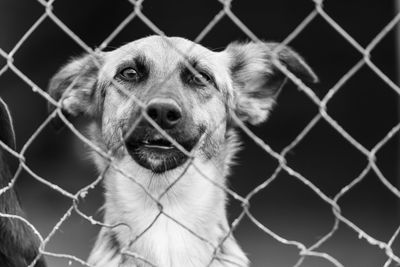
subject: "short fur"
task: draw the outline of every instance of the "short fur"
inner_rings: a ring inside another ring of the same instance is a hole
[[[104,173],[105,198],[104,211],[104,222],[111,225],[124,224],[111,229],[105,227],[101,230],[88,262],[95,267],[138,266],[150,266],[144,259],[157,266],[168,267],[189,267],[210,266],[214,267],[249,266],[249,260],[231,234],[221,245],[213,258],[214,248],[220,244],[228,234],[230,228],[226,214],[227,193],[216,186],[212,182],[225,185],[231,163],[238,148],[238,140],[232,118],[232,112],[242,121],[257,124],[265,121],[286,78],[271,62],[272,50],[276,48],[277,43],[233,43],[222,52],[215,52],[183,38],[152,36],[129,43],[111,52],[102,52],[95,55],[84,55],[71,61],[58,72],[50,82],[49,91],[54,98],[61,101],[65,113],[73,115],[83,114],[92,119],[89,127],[90,139],[99,147],[113,156],[113,167],[97,153],[93,152],[92,157],[99,171]],[[149,107],[153,102],[172,103],[179,112],[179,127],[165,129],[179,144],[192,150],[193,163],[174,148],[168,147],[168,153],[158,152],[159,146],[147,145],[155,139],[163,139],[163,143],[169,142],[143,117],[143,109],[150,114]],[[287,46],[278,52],[278,59],[292,72],[307,81],[316,81],[316,76],[300,56]],[[164,192],[179,176],[179,180],[164,195]],[[158,200],[159,204],[155,203],[142,187]],[[192,73],[186,62],[191,64],[198,73]],[[133,252],[136,258],[120,252]],[[119,146],[122,134],[125,138],[123,145]],[[132,98],[139,100],[144,106],[137,104]],[[121,171],[132,178],[127,178]],[[160,205],[163,212],[160,216]]]

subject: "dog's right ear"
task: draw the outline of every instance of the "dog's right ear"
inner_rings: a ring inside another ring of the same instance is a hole
[[[65,115],[73,115],[71,116],[86,115],[90,116],[94,115],[95,106],[94,93],[97,84],[98,72],[103,60],[102,55],[99,53],[94,55],[90,54],[86,54],[80,57],[73,59],[60,69],[52,78],[49,84],[48,92],[53,99],[57,101],[61,100],[62,110]],[[60,121],[53,121],[56,129],[60,129],[64,124]],[[55,106],[49,103],[48,107],[50,112],[54,110]]]
[[[16,149],[16,145],[15,136],[12,120],[9,110],[5,102],[0,98],[0,140],[6,144],[8,146],[14,150]]]

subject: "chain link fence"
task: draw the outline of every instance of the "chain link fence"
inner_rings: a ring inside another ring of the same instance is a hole
[[[210,177],[203,174],[203,178],[226,192],[231,198],[240,203],[241,210],[238,216],[231,221],[231,233],[240,227],[243,220],[248,219],[264,233],[283,245],[297,249],[298,259],[294,266],[305,266],[304,261],[311,257],[321,258],[329,266],[344,266],[341,260],[322,250],[324,244],[334,237],[340,227],[348,227],[363,241],[375,247],[386,255],[385,267],[400,265],[400,251],[392,246],[399,239],[400,225],[393,232],[388,240],[381,240],[364,230],[361,226],[342,214],[339,202],[364,180],[369,173],[374,173],[379,181],[387,189],[387,193],[400,199],[400,191],[381,171],[377,163],[377,153],[389,142],[393,139],[400,130],[400,123],[393,126],[382,139],[371,148],[367,148],[355,138],[329,113],[328,104],[351,78],[357,74],[361,68],[367,67],[391,89],[400,96],[400,87],[380,69],[371,59],[371,53],[389,32],[395,28],[400,19],[400,12],[365,46],[359,43],[326,12],[323,0],[314,0],[315,7],[291,33],[280,43],[287,46],[318,18],[329,24],[331,29],[338,33],[361,55],[361,59],[346,73],[338,81],[322,98],[286,68],[275,58],[273,62],[299,89],[303,94],[309,98],[318,109],[317,113],[291,143],[278,152],[233,115],[234,120],[243,133],[253,140],[256,145],[273,158],[278,165],[273,174],[244,196],[225,186],[217,183]],[[106,225],[81,211],[79,203],[83,201],[92,189],[99,186],[103,178],[103,172],[91,183],[74,193],[68,191],[37,174],[27,163],[26,153],[44,129],[55,117],[59,117],[77,138],[109,162],[108,168],[115,168],[111,151],[104,151],[89,140],[61,113],[61,100],[57,102],[44,89],[40,87],[13,62],[20,49],[45,20],[49,20],[85,51],[92,54],[108,48],[110,44],[132,20],[139,20],[149,27],[155,34],[165,36],[161,25],[156,25],[146,14],[146,0],[127,0],[132,6],[132,11],[104,40],[98,47],[94,48],[87,44],[54,13],[54,3],[58,0],[36,0],[43,6],[44,12],[9,52],[0,47],[0,55],[6,62],[0,70],[0,78],[7,72],[14,73],[36,93],[56,108],[37,129],[19,151],[14,151],[0,140],[0,145],[20,162],[9,186],[0,189],[0,195],[13,188],[21,172],[25,171],[39,182],[70,200],[71,204],[47,236],[42,236],[33,224],[27,219],[9,214],[0,214],[0,216],[15,220],[21,220],[31,228],[41,241],[40,255],[66,259],[84,266],[90,266],[85,260],[73,255],[52,252],[48,244],[64,223],[75,213],[92,224],[111,228],[116,226]],[[252,212],[250,208],[253,199],[262,192],[284,172],[302,183],[322,201],[329,205],[334,218],[331,229],[311,245],[298,241],[285,238],[285,233],[279,233],[270,229],[266,223],[260,221]],[[288,163],[287,157],[314,128],[320,121],[324,121],[345,140],[364,156],[367,162],[362,171],[332,197],[328,195],[299,171]],[[219,0],[221,9],[196,37],[193,42],[200,43],[223,18],[228,18],[251,40],[255,42],[261,41],[235,13],[232,7],[232,0]],[[188,156],[192,157],[190,151],[186,151],[170,137],[143,112],[144,117],[157,129]],[[204,242],[208,241],[169,215],[161,207],[160,212]],[[156,266],[133,251],[123,250],[123,254],[144,261],[150,266]],[[216,252],[228,236],[227,235],[215,249],[214,256],[210,255],[210,265],[214,259]],[[138,183],[135,179],[121,170],[117,170],[133,182]],[[151,199],[160,204],[159,199],[150,195]],[[143,105],[138,99],[132,99],[136,104]],[[278,52],[283,46],[278,46],[274,52]],[[149,194],[145,186],[139,185]],[[33,261],[29,266],[35,266]]]

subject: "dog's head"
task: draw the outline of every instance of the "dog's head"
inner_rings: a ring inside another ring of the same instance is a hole
[[[233,114],[243,121],[253,124],[261,123],[266,119],[280,89],[287,77],[272,64],[273,50],[277,47],[277,43],[232,43],[224,51],[216,52],[182,38],[167,38],[156,36],[150,36],[130,43],[110,52],[102,52],[92,55],[85,55],[70,62],[57,73],[51,81],[49,89],[50,95],[57,100],[61,100],[63,111],[72,115],[84,114],[92,118],[97,126],[98,136],[94,139],[108,150],[112,150],[124,136],[123,152],[118,151],[143,167],[155,173],[162,173],[183,165],[188,158],[189,153],[207,159],[214,157],[226,144],[228,136],[227,131],[233,124],[231,118]],[[287,46],[278,51],[277,58],[289,71],[305,81],[316,81],[316,76],[300,56]],[[164,133],[168,134],[176,143],[167,138]]]

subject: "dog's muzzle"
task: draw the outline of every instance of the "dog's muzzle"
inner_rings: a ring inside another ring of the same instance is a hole
[[[127,150],[130,155],[137,163],[143,167],[151,170],[155,173],[162,173],[180,166],[185,163],[188,158],[188,154],[194,148],[199,140],[202,133],[197,127],[193,127],[193,123],[184,114],[181,108],[173,99],[153,99],[147,106],[146,111],[147,115],[177,143],[186,151],[183,151],[171,142],[167,137],[162,134],[145,118],[142,119],[135,129],[127,129],[128,135],[125,140],[125,145]]]

